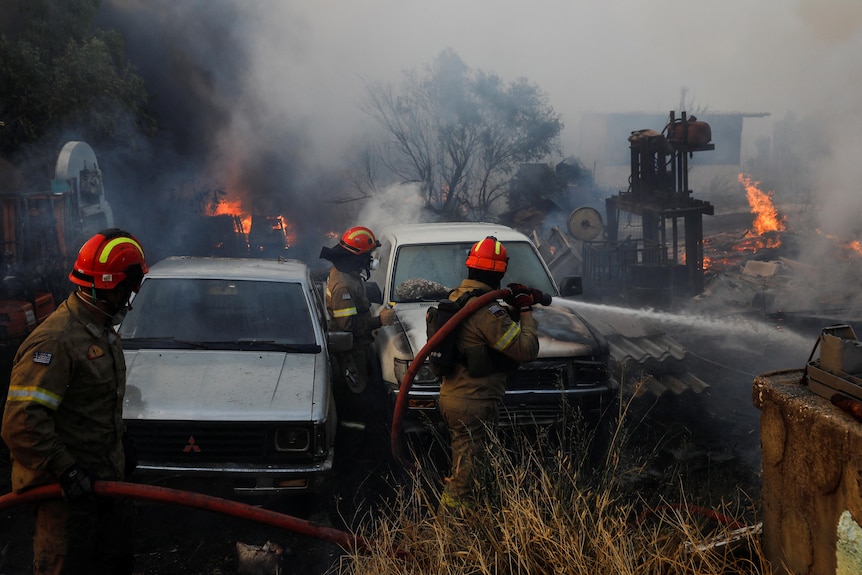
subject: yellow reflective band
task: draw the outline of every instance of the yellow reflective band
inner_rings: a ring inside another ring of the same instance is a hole
[[[518,335],[521,330],[519,323],[513,323],[503,336],[495,343],[494,347],[497,351],[501,351],[507,348]]]
[[[501,243],[498,241],[496,241],[495,244],[495,251],[496,255],[500,255],[501,251]]]
[[[358,230],[348,235],[348,239],[353,239],[358,236],[360,235],[364,235],[369,237],[370,238],[372,237],[370,233],[368,231],[364,230]]]
[[[33,401],[54,410],[58,408],[63,398],[47,390],[34,386],[14,386],[9,389],[7,397],[7,402],[18,401]]]
[[[126,237],[120,237],[110,240],[104,247],[99,257],[99,262],[104,264],[108,261],[110,253],[113,249],[119,245],[127,243],[132,244],[140,253],[142,258],[144,258],[143,250],[139,243],[134,240],[134,239]]]
[[[332,311],[333,317],[339,318],[352,316],[357,314],[357,310],[354,306],[349,308],[344,308]]]

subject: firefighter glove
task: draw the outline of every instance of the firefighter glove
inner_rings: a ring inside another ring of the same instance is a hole
[[[544,306],[550,305],[551,301],[551,296],[542,292],[542,291],[523,284],[511,283],[507,285],[514,296],[524,293],[530,294],[532,297],[532,304],[540,304]],[[512,301],[507,300],[510,305],[517,305]]]
[[[526,311],[529,310],[534,302],[532,292],[533,292],[532,288],[522,284],[514,284],[508,284],[507,288],[511,289],[512,295],[508,296],[505,300],[508,304],[522,311]]]
[[[551,304],[552,298],[549,294],[544,293],[536,288],[531,290],[534,304],[540,304],[544,306],[547,306]]]
[[[506,285],[512,293],[512,297],[522,293],[533,295],[532,294],[533,288],[523,284],[515,283],[511,283]]]
[[[136,444],[132,435],[127,431],[125,431],[122,437],[122,442],[124,453],[124,476],[127,477],[133,473],[137,467],[138,461],[138,452]]]
[[[534,299],[530,293],[518,293],[508,297],[505,301],[513,307],[522,311],[526,311],[530,309]]]
[[[62,473],[59,480],[63,493],[65,499],[71,502],[91,501],[95,500],[95,494],[93,490],[93,482],[97,479],[92,473],[74,463]]]
[[[394,309],[388,308],[383,308],[380,313],[379,316],[381,322],[381,326],[385,326],[392,325],[395,321],[396,315]]]

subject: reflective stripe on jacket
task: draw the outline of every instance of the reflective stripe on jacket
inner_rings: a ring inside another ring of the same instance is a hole
[[[373,340],[372,331],[382,326],[379,317],[372,317],[370,313],[370,303],[367,296],[364,283],[357,273],[346,273],[332,267],[327,281],[326,294],[326,305],[330,315],[330,329],[334,331],[346,331],[354,334],[354,343],[369,343]]]
[[[122,435],[125,429],[122,417],[126,370],[120,339],[111,328],[103,325],[104,318],[97,317],[73,294],[50,316],[31,333],[19,348],[14,359],[2,426],[2,436],[13,457],[12,482],[14,492],[38,485],[54,482],[65,469],[74,463],[90,470],[103,479],[123,479],[123,460]]]
[[[512,320],[507,311],[497,302],[492,302],[478,310],[462,321],[458,341],[458,347],[461,352],[475,346],[485,345],[520,363],[532,362],[538,356],[539,346],[536,322],[531,313],[523,314],[519,323]],[[482,377],[474,377],[469,374],[464,365],[457,363],[453,375],[444,377],[440,393],[452,397],[483,399],[502,399],[505,394],[506,383],[508,375],[505,370]],[[464,279],[458,287],[450,294],[449,299],[453,301],[465,293],[478,289],[484,292],[492,291],[490,286],[475,280]]]

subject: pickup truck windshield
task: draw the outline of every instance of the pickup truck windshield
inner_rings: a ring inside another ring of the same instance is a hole
[[[143,339],[170,339],[189,342],[238,342],[263,341],[302,346],[317,346],[306,297],[301,284],[293,282],[254,281],[192,278],[146,278],[132,303],[132,309],[120,327],[120,333],[124,340]]]
[[[422,279],[443,286],[447,291],[455,288],[468,273],[464,263],[473,243],[444,243],[405,245],[399,247],[396,254],[392,285],[390,286],[391,300],[397,302],[412,301],[404,296],[399,296],[398,286],[408,280]],[[549,294],[556,295],[556,290],[539,256],[530,244],[523,242],[504,242],[509,258],[509,266],[500,286],[504,287],[509,283],[520,283],[528,285]],[[432,291],[429,295],[430,299],[438,299],[439,294]],[[412,299],[422,299],[411,291]]]

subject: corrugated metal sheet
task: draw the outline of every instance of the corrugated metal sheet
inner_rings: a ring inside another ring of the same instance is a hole
[[[636,316],[629,310],[625,311],[612,307],[591,306],[586,310],[579,310],[607,339],[618,376],[634,393],[651,393],[658,396],[668,392],[677,395],[688,392],[701,393],[710,386],[690,372],[685,362],[687,351],[685,347],[652,322]]]

